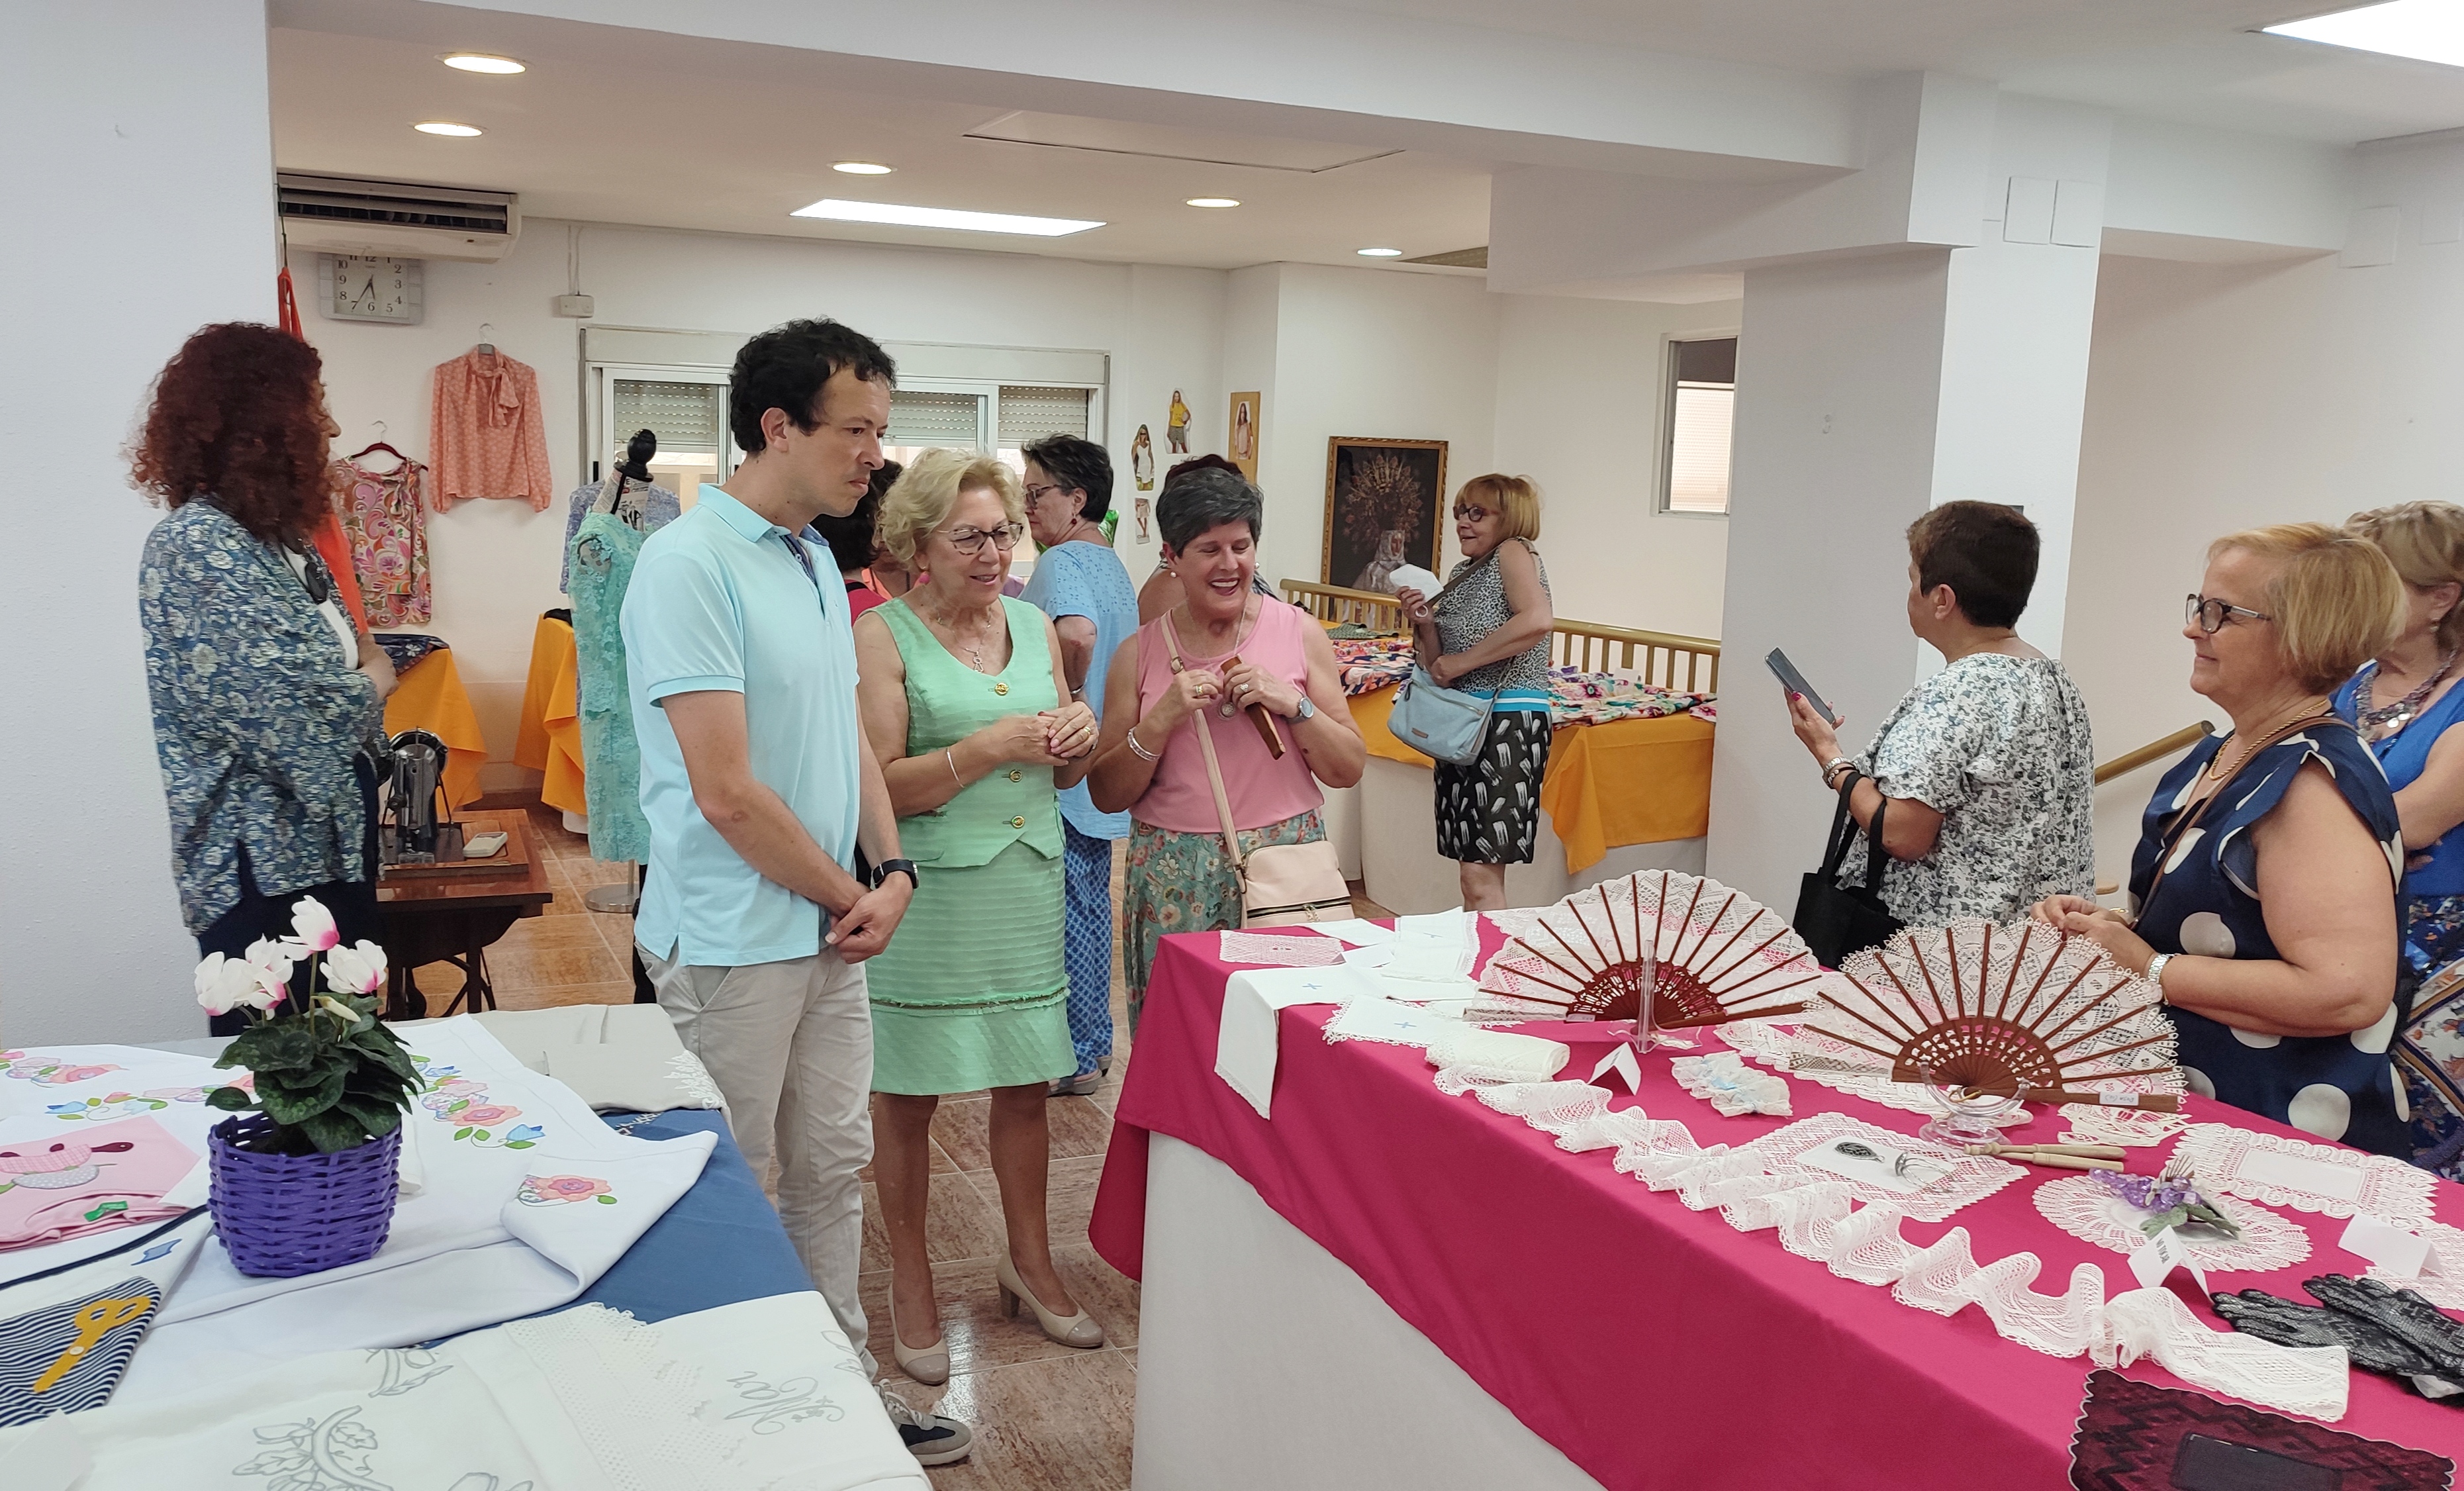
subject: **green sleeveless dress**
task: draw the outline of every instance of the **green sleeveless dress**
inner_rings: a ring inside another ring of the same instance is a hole
[[[1051,768],[1012,764],[972,783],[943,807],[899,820],[902,851],[919,866],[920,886],[886,951],[865,964],[874,1029],[874,1091],[913,1095],[944,1094],[1046,1082],[1076,1070],[1065,1009],[1063,837]],[[981,673],[956,660],[901,598],[877,607],[903,658],[910,716],[906,753],[928,757],[1000,718],[1059,708],[1042,612],[1019,601],[1002,599],[1012,643],[1010,662],[998,676]]]

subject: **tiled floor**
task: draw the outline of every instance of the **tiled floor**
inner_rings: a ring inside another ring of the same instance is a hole
[[[941,1390],[912,1383],[889,1364],[888,1249],[868,1171],[862,1289],[873,1337],[892,1388],[919,1407],[930,1400],[976,1425],[976,1448],[968,1461],[931,1473],[935,1485],[949,1491],[1099,1491],[1129,1486],[1139,1286],[1106,1264],[1087,1242],[1087,1223],[1129,1054],[1125,998],[1115,961],[1115,1059],[1104,1086],[1090,1098],[1057,1100],[1047,1106],[1053,1156],[1048,1190],[1049,1229],[1057,1261],[1079,1300],[1106,1329],[1107,1346],[1086,1351],[1050,1343],[1024,1313],[1016,1321],[1001,1318],[993,1272],[1004,1237],[988,1151],[988,1095],[977,1093],[944,1099],[935,1121],[928,1239],[954,1375]],[[558,891],[543,916],[519,921],[486,955],[501,1008],[630,1000],[630,916],[589,912],[581,897],[593,887],[625,882],[630,867],[593,862],[585,840],[565,830],[559,815],[533,802],[489,800],[487,806],[526,806]],[[438,1013],[460,984],[459,970],[439,963],[420,970],[420,981]],[[1388,913],[1360,900],[1361,915]]]

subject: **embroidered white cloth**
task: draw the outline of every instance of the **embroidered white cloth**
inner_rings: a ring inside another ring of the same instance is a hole
[[[52,1421],[76,1433],[95,1460],[77,1491],[142,1491],[207,1483],[275,1491],[712,1491],[791,1486],[799,1491],[930,1490],[818,1295],[799,1294],[749,1302],[647,1326],[597,1305],[473,1333],[432,1348],[337,1352],[309,1357],[247,1379],[204,1374],[185,1393],[146,1405],[121,1404]],[[33,1430],[0,1430],[0,1462]]]
[[[1560,1042],[1530,1036],[1468,1026],[1441,1031],[1426,1048],[1427,1060],[1432,1066],[1455,1069],[1480,1081],[1546,1082],[1555,1077],[1572,1059],[1571,1048]]]
[[[2432,1220],[2434,1179],[2430,1173],[2390,1157],[2255,1132],[2219,1124],[2192,1124],[2173,1151],[2173,1160],[2189,1164],[2204,1191],[2215,1190],[2267,1203],[2341,1218],[2365,1212],[2418,1232]]]
[[[1697,1057],[1679,1057],[1671,1061],[1671,1073],[1689,1093],[1709,1103],[1723,1116],[1734,1116],[1749,1112],[1786,1117],[1793,1111],[1789,1086],[1783,1078],[1749,1068],[1734,1050]]]
[[[199,1373],[253,1370],[324,1350],[391,1347],[442,1337],[554,1307],[585,1291],[696,1179],[716,1140],[708,1133],[652,1142],[614,1134],[568,1086],[521,1065],[477,1020],[466,1017],[410,1026],[403,1035],[425,1077],[417,1107],[406,1116],[424,1178],[418,1195],[401,1200],[385,1248],[365,1262],[290,1280],[254,1280],[237,1273],[218,1240],[206,1247],[132,1361],[118,1395],[124,1402],[180,1390]],[[103,1070],[49,1086],[56,1093],[45,1115],[0,1119],[0,1135],[27,1137],[79,1128],[129,1102],[165,1102],[151,1117],[203,1152],[208,1129],[227,1115],[203,1105],[202,1090],[242,1074],[212,1068],[209,1060],[121,1047],[83,1049],[75,1071]],[[94,1253],[62,1245],[0,1255],[0,1282]],[[124,1088],[138,1083],[169,1098],[131,1097]]]
[[[1389,997],[1409,998],[1470,993],[1468,986],[1478,942],[1474,927],[1466,912],[1457,910],[1398,918],[1390,959],[1377,971],[1390,986]]]
[[[1270,1118],[1272,1088],[1279,1059],[1279,1011],[1295,1005],[1343,1003],[1368,992],[1354,970],[1339,965],[1237,973],[1228,977],[1220,1027],[1216,1069],[1219,1076],[1264,1118]]]
[[[2168,1292],[2142,1288],[2106,1301],[2101,1271],[2092,1264],[2079,1264],[2059,1297],[2034,1290],[2042,1261],[2025,1251],[1978,1266],[1965,1227],[1954,1227],[1922,1250],[1900,1237],[1901,1219],[1917,1216],[1907,1196],[1892,1195],[1859,1205],[1859,1185],[1808,1168],[1787,1169],[1815,1118],[1841,1119],[1852,1136],[1868,1129],[1900,1150],[1913,1141],[1839,1115],[1816,1115],[1764,1138],[1796,1131],[1771,1169],[1754,1147],[1701,1149],[1682,1122],[1650,1119],[1639,1107],[1610,1111],[1610,1094],[1579,1082],[1451,1085],[1441,1071],[1440,1090],[1473,1093],[1484,1105],[1555,1135],[1558,1147],[1574,1152],[1614,1148],[1614,1167],[1698,1211],[1714,1207],[1738,1231],[1773,1229],[1786,1251],[1822,1263],[1841,1279],[1891,1289],[1899,1303],[1947,1315],[1975,1304],[2004,1338],[2060,1358],[2085,1353],[2101,1366],[2123,1365],[2148,1354],[2187,1382],[2278,1410],[2331,1420],[2344,1413],[2349,1363],[2342,1348],[2290,1348],[2236,1333],[2209,1331]]]
[[[1342,962],[1345,945],[1334,938],[1309,933],[1272,933],[1229,930],[1221,933],[1218,957],[1226,963],[1287,968],[1301,967],[1322,967]]]
[[[2311,1255],[2311,1243],[2305,1228],[2260,1207],[2219,1196],[2212,1199],[2218,1210],[2234,1222],[2241,1236],[2236,1239],[2195,1227],[2176,1228],[2176,1234],[2200,1268],[2218,1271],[2266,1272],[2299,1263]],[[2074,1237],[2123,1255],[2133,1253],[2148,1239],[2141,1224],[2148,1215],[2135,1209],[2092,1175],[2082,1174],[2050,1179],[2038,1187],[2032,1199],[2040,1214]]]

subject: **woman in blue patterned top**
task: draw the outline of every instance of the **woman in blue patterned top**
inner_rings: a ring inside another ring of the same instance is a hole
[[[147,536],[139,587],[147,677],[184,920],[204,954],[242,954],[256,939],[288,933],[293,902],[307,894],[327,906],[345,943],[377,939],[373,763],[363,749],[382,735],[382,700],[395,681],[387,656],[343,616],[310,536],[329,510],[324,471],[334,425],[325,410],[318,352],[272,326],[231,323],[207,326],[191,337],[160,375],[131,463],[135,484],[172,512]],[[235,1034],[245,1019],[239,1011],[214,1019],[214,1034]]]
[[[2189,685],[2231,716],[2233,733],[2202,742],[2158,784],[2132,863],[2129,916],[2075,896],[2054,896],[2037,907],[2039,918],[2091,938],[2162,989],[2191,1091],[2365,1150],[2409,1157],[2389,1063],[2403,853],[2400,819],[2385,774],[2350,724],[2328,712],[2328,693],[2398,633],[2405,607],[2402,581],[2375,546],[2320,524],[2292,524],[2233,534],[2212,544],[2200,592],[2189,597],[2185,635],[2195,648]]]

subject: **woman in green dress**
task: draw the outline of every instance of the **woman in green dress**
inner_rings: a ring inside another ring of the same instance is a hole
[[[906,851],[918,863],[921,882],[897,935],[866,968],[874,1029],[875,1180],[892,1256],[891,1333],[894,1358],[910,1376],[934,1385],[949,1375],[925,1240],[933,1117],[940,1095],[990,1089],[990,1143],[1009,1247],[997,1271],[1005,1310],[1029,1305],[1044,1332],[1064,1345],[1092,1348],[1106,1338],[1054,1271],[1046,1231],[1047,1085],[1076,1069],[1066,1014],[1063,836],[1055,791],[1084,777],[1098,732],[1091,710],[1069,697],[1051,624],[1039,609],[1001,595],[1010,558],[1023,531],[1022,493],[1014,472],[992,457],[938,449],[919,455],[882,499],[879,539],[918,580],[913,589],[858,619],[859,695],[867,735],[883,767]]]

